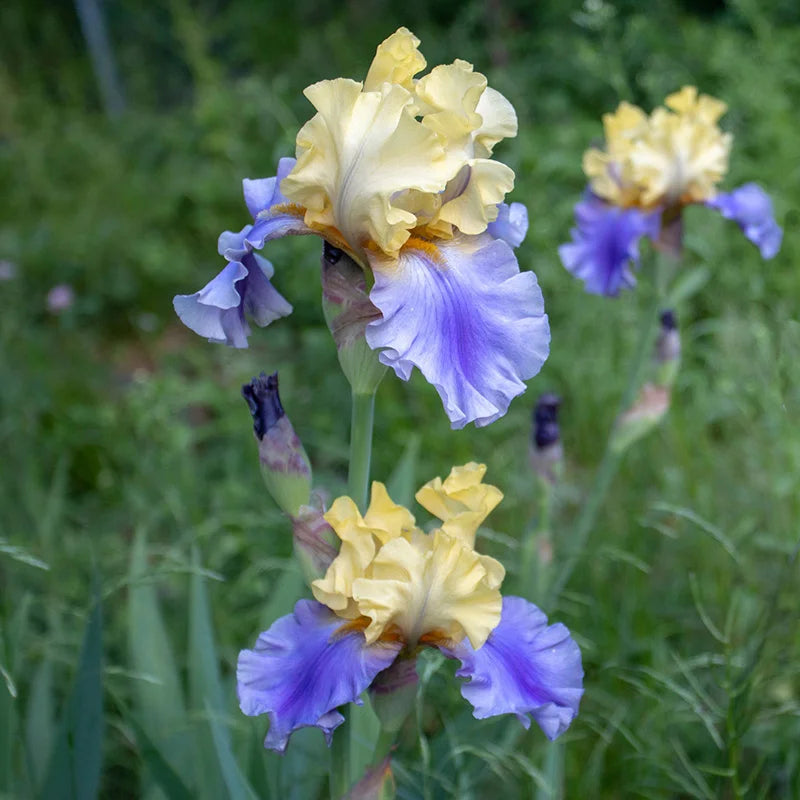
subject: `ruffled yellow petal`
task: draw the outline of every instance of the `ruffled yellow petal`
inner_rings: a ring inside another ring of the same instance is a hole
[[[705,95],[699,95],[695,87],[688,86],[665,98],[666,108],[658,108],[648,117],[636,106],[623,102],[613,114],[606,114],[603,118],[606,141],[604,150],[591,148],[584,154],[583,165],[594,193],[610,202],[623,207],[634,206],[644,208],[706,201],[714,195],[716,183],[726,174],[732,136],[721,132],[716,123],[727,108],[723,102]]]
[[[457,539],[438,529],[430,536],[418,532],[410,540],[398,538],[383,546],[370,566],[367,576],[353,581],[353,596],[361,613],[371,621],[365,632],[368,643],[375,642],[389,626],[398,628],[411,648],[421,640],[433,643],[446,640],[459,641],[466,635],[474,648],[480,647],[499,622],[502,602],[501,596],[484,563],[481,556]]]
[[[383,545],[392,539],[410,535],[415,529],[415,518],[408,509],[395,503],[391,499],[383,483],[374,480],[372,484],[371,503],[364,517],[364,521],[366,525]]]
[[[465,545],[473,546],[477,529],[484,520],[503,498],[503,493],[496,487],[482,482],[487,467],[483,464],[471,462],[463,466],[453,468],[447,478],[443,481],[438,477],[425,484],[416,494],[417,502],[443,522],[442,529],[450,535],[461,540]]]
[[[361,92],[361,84],[344,78],[313,84],[304,93],[319,112],[300,131],[297,138],[297,165],[280,186],[288,199],[306,208],[305,223],[324,232],[326,228],[338,230],[362,262],[364,250],[371,242],[388,255],[395,257],[417,221],[415,216],[393,202],[394,194],[410,189],[438,194],[454,173],[438,136],[413,118],[413,96],[402,86],[384,83],[380,91]]]
[[[462,232],[469,235],[476,235],[485,231],[489,223],[496,219],[498,212],[497,204],[503,201],[505,195],[513,189],[515,176],[513,170],[500,162],[487,159],[471,159],[466,166],[467,179],[464,188],[454,197],[443,204],[438,215],[438,220],[456,227]]]
[[[679,91],[668,96],[665,100],[665,105],[679,114],[695,117],[708,125],[714,125],[727,112],[727,104],[708,95],[698,95],[698,90],[693,86],[685,86]]]
[[[495,145],[504,138],[512,138],[516,136],[518,131],[518,124],[516,112],[511,103],[499,92],[488,86],[483,93],[475,111],[482,117],[482,123],[474,134],[476,157],[487,158],[491,155]]]
[[[658,108],[651,116],[649,134],[635,146],[630,157],[634,179],[641,188],[641,205],[680,204],[704,201],[714,196],[716,185],[727,172],[732,136],[724,133],[714,124],[710,124],[698,116],[675,114]]]
[[[380,89],[382,83],[386,82],[398,84],[409,90],[413,88],[413,76],[423,70],[427,64],[423,55],[418,50],[420,40],[405,27],[401,27],[379,45],[364,83],[364,90],[369,91]]]
[[[312,591],[316,599],[343,616],[353,618],[359,615],[352,599],[352,585],[354,580],[363,575],[381,545],[399,536],[409,536],[416,530],[414,517],[407,509],[394,503],[389,496],[384,484],[376,481],[372,484],[371,503],[363,518],[353,500],[346,496],[338,498],[323,516],[342,541],[340,551],[329,567],[324,577],[312,582]]]

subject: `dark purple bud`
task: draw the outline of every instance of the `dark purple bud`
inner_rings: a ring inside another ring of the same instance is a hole
[[[677,323],[675,311],[671,309],[667,309],[661,312],[660,318],[662,329],[665,331],[677,330]]]
[[[539,397],[533,412],[533,439],[538,449],[546,447],[558,441],[560,437],[558,422],[558,413],[562,398],[552,393],[545,393]]]
[[[661,329],[656,344],[654,359],[657,372],[655,384],[663,386],[671,386],[676,376],[681,353],[681,344],[675,312],[669,308],[660,314]]]
[[[282,406],[278,391],[278,373],[268,376],[262,373],[242,388],[242,395],[245,399],[252,415],[254,432],[258,443],[259,459],[263,478],[270,493],[278,505],[293,518],[298,514],[300,508],[309,502],[311,487],[311,466],[302,444]]]
[[[278,388],[278,372],[268,376],[262,372],[259,376],[252,379],[250,383],[243,385],[241,393],[247,403],[254,422],[254,430],[256,437],[260,442],[266,432],[275,426],[285,413],[280,400]]]

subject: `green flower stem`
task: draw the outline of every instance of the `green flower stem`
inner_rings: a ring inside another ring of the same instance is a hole
[[[602,460],[595,476],[594,483],[578,518],[569,543],[571,551],[552,586],[549,596],[551,605],[558,598],[568,582],[577,563],[583,553],[589,536],[596,523],[597,517],[621,461],[622,453],[611,448],[611,435],[609,434]],[[668,274],[675,261],[674,257],[652,250],[643,267],[643,273],[651,266],[653,274],[652,301],[646,305],[637,340],[637,348],[630,369],[627,382],[619,407],[619,415],[627,410],[633,402],[640,386],[644,370],[648,363],[656,335],[658,314],[665,292]]]
[[[546,786],[537,785],[535,800],[561,800],[564,796],[563,790],[564,774],[564,746],[559,742],[546,742],[545,758],[543,770]]]
[[[549,578],[549,571],[543,563],[538,551],[542,543],[551,539],[551,512],[555,487],[552,483],[540,476],[536,476],[538,500],[537,516],[534,523],[529,526],[526,537],[523,542],[521,556],[521,569],[518,582],[520,594],[533,601],[543,601],[546,593],[546,583]]]
[[[373,429],[375,392],[365,394],[352,392],[352,407],[348,480],[348,493],[363,513],[367,505]],[[331,800],[338,800],[348,793],[354,782],[351,772],[352,728],[348,712],[344,709],[340,709],[345,717],[344,723],[337,728],[333,736],[330,752],[331,756],[329,783]]]
[[[352,405],[350,455],[348,479],[348,494],[356,503],[363,514],[367,506],[373,429],[375,393],[361,394],[353,392],[352,397]]]

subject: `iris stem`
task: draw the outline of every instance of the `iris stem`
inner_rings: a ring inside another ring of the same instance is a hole
[[[375,393],[361,394],[353,392],[352,397],[352,406],[350,452],[348,480],[348,494],[356,503],[363,514],[367,505],[373,429]]]
[[[570,554],[564,563],[549,593],[550,605],[561,595],[585,549],[588,538],[595,525],[600,510],[621,462],[622,451],[611,447],[613,428],[606,441],[604,454],[595,476],[593,485],[577,519],[570,541]],[[659,252],[653,249],[648,261],[654,268],[652,301],[646,304],[637,339],[637,349],[632,360],[627,381],[621,400],[617,417],[630,407],[642,382],[643,373],[653,348],[657,327],[658,313],[664,297],[669,269],[674,263],[674,257]]]
[[[353,392],[350,439],[350,453],[348,475],[348,494],[363,513],[367,504],[372,443],[375,393],[359,393]],[[352,755],[352,734],[353,730],[349,710],[341,708],[345,721],[334,733],[331,746],[331,762],[329,778],[330,800],[339,800],[349,792],[354,782],[351,765]]]
[[[554,485],[541,476],[536,476],[538,502],[537,515],[529,527],[522,547],[521,560],[521,570],[519,578],[519,591],[525,597],[533,601],[542,602],[545,598],[549,572],[542,560],[541,547],[551,540],[551,512],[553,500]]]
[[[563,800],[563,783],[564,749],[562,743],[550,741],[546,744],[545,759],[543,772],[547,783],[546,787],[538,786],[535,795],[535,800]]]

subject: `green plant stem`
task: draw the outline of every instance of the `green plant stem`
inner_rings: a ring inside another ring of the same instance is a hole
[[[521,570],[518,583],[519,587],[518,591],[525,597],[534,601],[540,601],[544,600],[549,572],[545,567],[540,556],[537,552],[543,542],[551,540],[551,512],[553,500],[554,485],[544,478],[537,476],[538,503],[537,516],[535,522],[529,526],[526,537],[522,545],[521,562]],[[535,580],[531,581],[535,572]]]
[[[354,392],[352,396],[352,406],[350,452],[348,479],[348,494],[356,503],[362,512],[366,510],[369,486],[369,475],[371,458],[375,394],[358,394]]]
[[[545,759],[543,772],[547,783],[547,788],[538,786],[535,795],[535,800],[560,800],[563,796],[563,785],[564,749],[562,743],[550,741],[545,746]]]
[[[585,548],[589,536],[596,523],[598,514],[621,461],[622,452],[611,448],[613,427],[607,438],[604,453],[589,494],[578,517],[569,543],[571,551],[552,586],[549,596],[551,604],[560,596]],[[665,292],[667,266],[664,262],[672,257],[653,251],[648,261],[654,268],[652,300],[645,307],[637,339],[637,349],[632,360],[626,385],[621,400],[617,417],[631,406],[640,386],[643,372],[652,351],[657,325],[658,314]]]
[[[350,454],[348,476],[348,493],[363,513],[366,509],[368,493],[374,416],[374,393],[364,394],[353,392],[350,439]],[[353,784],[353,777],[351,773],[352,725],[347,712],[342,708],[345,718],[344,723],[338,727],[332,739],[329,784],[331,800],[339,800],[348,792]]]

